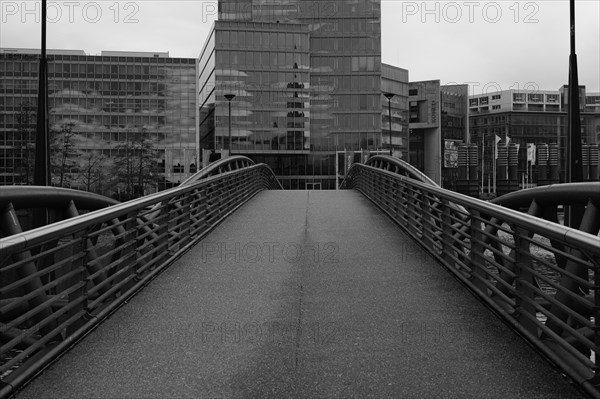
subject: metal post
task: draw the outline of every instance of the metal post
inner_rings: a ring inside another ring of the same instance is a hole
[[[41,53],[39,65],[38,90],[37,119],[36,148],[34,174],[34,185],[43,186],[51,186],[50,173],[49,144],[48,130],[47,71],[46,40],[46,15],[47,11],[46,4],[46,0],[42,0],[42,8],[41,31]]]
[[[392,93],[384,93],[384,96],[387,98],[388,102],[388,110],[389,126],[390,152],[389,156],[393,156],[392,135],[392,129],[391,108],[391,100],[394,96],[394,94]]]
[[[231,128],[231,100],[236,96],[233,94],[226,94],[225,97],[228,101],[229,116],[228,120],[229,140],[228,144],[229,156],[233,155],[232,154],[232,149]]]
[[[566,165],[567,169],[566,177],[567,183],[582,181],[582,154],[581,141],[580,110],[577,59],[575,51],[575,0],[570,0],[570,45],[568,98],[569,96],[568,113],[568,122],[567,153],[568,161]],[[578,227],[583,215],[583,207],[570,206],[566,213],[566,224],[572,227]]]
[[[47,9],[46,0],[42,0],[41,31],[41,52],[39,64],[38,89],[37,114],[36,139],[35,142],[35,158],[34,167],[33,184],[37,186],[51,186],[51,181],[49,139],[47,76],[46,35]],[[34,227],[46,226],[49,222],[48,210],[44,207],[34,210],[32,223]]]

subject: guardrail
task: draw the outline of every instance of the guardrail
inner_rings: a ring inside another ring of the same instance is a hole
[[[221,159],[210,164],[182,182],[181,185],[191,184],[207,177],[213,176],[230,171],[236,170],[254,165],[254,161],[246,156],[236,155]]]
[[[366,165],[375,167],[375,168],[392,172],[396,174],[411,178],[435,186],[439,186],[435,181],[414,166],[407,162],[395,157],[387,155],[375,155],[367,160]]]
[[[259,164],[224,173],[141,198],[70,218],[50,225],[0,239],[0,399],[8,396],[56,357],[83,336],[200,239],[232,212],[262,189],[281,189],[280,185],[268,166]],[[8,217],[3,222],[9,223],[13,217]]]
[[[539,203],[516,200],[515,204],[529,204],[529,214],[473,198],[367,165],[354,164],[341,188],[355,188],[374,203],[478,296],[593,397],[600,397],[598,387],[600,370],[597,353],[600,348],[600,296],[596,295],[600,289],[600,239],[597,232],[600,227],[600,184],[589,192],[596,194],[588,198],[582,225],[586,232],[533,216],[539,213]]]

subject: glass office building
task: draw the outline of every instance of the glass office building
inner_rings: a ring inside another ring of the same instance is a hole
[[[256,1],[219,1],[219,19],[215,23],[199,59],[200,147],[204,149],[228,149],[231,130],[231,153],[247,155],[258,162],[265,162],[272,167],[285,188],[335,188],[337,154],[341,152],[382,149],[382,121],[380,15],[380,2],[371,0],[315,2],[305,1],[264,2]],[[230,104],[225,94],[235,95]]]
[[[109,160],[113,158],[120,144],[138,141],[142,133],[154,142],[158,155],[156,161],[162,180],[155,188],[168,186],[186,178],[197,169],[197,72],[195,59],[171,58],[165,53],[111,52],[106,50],[99,56],[86,55],[83,51],[57,50],[48,52],[49,64],[48,84],[50,124],[53,128],[72,122],[75,135],[73,143],[80,154],[92,152],[102,154]],[[0,184],[27,184],[27,152],[34,140],[31,133],[35,127],[25,135],[20,116],[27,108],[34,112],[37,106],[39,51],[19,49],[1,49],[0,54]],[[98,191],[110,194],[108,183]]]

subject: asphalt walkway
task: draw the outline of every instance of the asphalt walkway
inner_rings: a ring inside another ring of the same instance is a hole
[[[213,232],[17,395],[18,399],[37,398],[411,398],[574,398],[582,396],[576,389],[417,246],[364,197],[354,191],[271,191],[260,193],[221,224]]]

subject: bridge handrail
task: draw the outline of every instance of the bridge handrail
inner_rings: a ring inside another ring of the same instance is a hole
[[[398,158],[388,155],[375,155],[367,160],[366,165],[371,166],[406,176],[422,182],[427,183],[433,186],[439,186],[435,181],[414,166],[407,162]]]
[[[120,202],[110,198],[96,194],[88,192],[57,187],[23,186],[5,186],[1,187],[0,204],[1,209],[10,203],[21,208],[34,208],[42,205],[46,207],[66,207],[72,200],[81,209],[97,209],[118,204]]]
[[[588,203],[585,220],[594,219],[592,233],[586,232],[493,203],[480,200],[367,165],[355,164],[349,169],[346,187],[356,189],[373,202],[452,273],[592,396],[600,398],[600,392],[596,386],[600,372],[600,298],[592,294],[600,289],[600,276],[596,277],[600,267],[600,239],[597,234],[600,220],[597,196]],[[458,206],[466,210],[462,217],[456,217]]]
[[[555,222],[543,220],[493,202],[489,202],[481,200],[462,194],[425,183],[381,169],[377,169],[377,171],[406,182],[435,195],[452,203],[462,205],[464,208],[476,210],[483,214],[492,216],[504,221],[516,223],[529,230],[533,230],[539,233],[558,240],[568,240],[568,244],[579,245],[584,249],[600,253],[598,237],[564,225]],[[366,165],[354,164],[358,167],[369,167]],[[350,188],[348,184],[343,188]],[[351,178],[355,178],[354,174]]]
[[[27,249],[27,247],[41,244],[53,238],[57,235],[71,234],[85,225],[100,223],[126,215],[133,210],[144,209],[151,207],[167,199],[183,194],[214,181],[217,181],[228,173],[230,174],[234,172],[224,172],[224,173],[207,178],[201,181],[192,182],[184,186],[183,184],[179,186],[125,202],[119,203],[88,213],[53,223],[49,225],[41,227],[1,239],[2,247],[3,251],[21,251]],[[260,164],[248,169],[249,170],[262,168],[265,166]],[[198,186],[197,183],[205,183]]]
[[[210,176],[214,176],[224,172],[231,171],[256,164],[253,160],[245,156],[238,155],[234,155],[216,161],[210,164],[206,167],[200,170],[182,182],[181,185],[187,185]]]
[[[0,398],[6,397],[101,321],[231,213],[261,190],[282,188],[271,169],[266,164],[257,164],[203,179],[199,181],[91,212],[0,239],[0,354],[2,358],[0,365]],[[15,219],[14,210],[5,219]]]
[[[557,184],[535,187],[517,191],[503,195],[492,200],[491,202],[514,209],[530,207],[531,198],[535,198],[538,203],[542,205],[563,205],[564,203],[586,205],[591,198],[600,203],[600,182],[583,182],[579,183]]]

